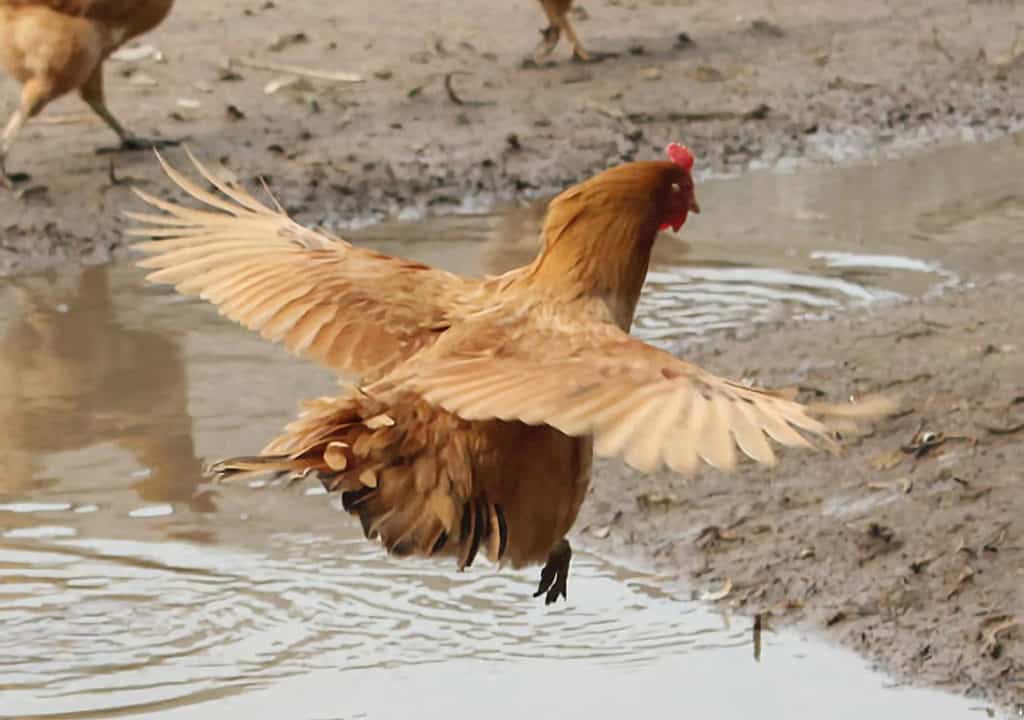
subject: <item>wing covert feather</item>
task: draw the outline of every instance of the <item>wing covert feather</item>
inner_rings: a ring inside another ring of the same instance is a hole
[[[428,401],[469,420],[497,419],[549,425],[573,436],[593,436],[596,454],[623,457],[629,465],[648,472],[665,465],[684,474],[692,474],[700,460],[727,471],[736,467],[738,450],[758,462],[772,466],[777,460],[769,439],[786,446],[837,448],[828,420],[829,416],[871,418],[891,412],[894,406],[883,398],[860,405],[804,405],[773,393],[723,379],[636,339],[612,325],[581,318],[574,324],[561,319],[541,327],[525,323],[516,330],[518,337],[495,340],[493,325],[488,342],[444,349],[405,371],[396,372],[388,381],[393,386],[418,392]]]

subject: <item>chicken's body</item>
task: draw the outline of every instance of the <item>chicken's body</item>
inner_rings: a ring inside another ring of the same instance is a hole
[[[559,559],[560,543],[575,521],[589,484],[592,451],[590,440],[570,437],[549,427],[498,421],[468,421],[426,402],[415,393],[375,391],[369,395],[355,389],[341,396],[307,402],[303,415],[257,457],[226,460],[214,468],[225,473],[282,469],[299,474],[314,468],[329,491],[341,491],[344,508],[357,515],[368,538],[378,537],[392,555],[453,556],[461,569],[472,564],[478,551],[496,563],[499,559],[516,567]]]
[[[132,215],[153,226],[132,232],[159,239],[137,246],[152,256],[140,264],[157,270],[149,278],[218,304],[221,312],[289,348],[361,381],[338,397],[316,399],[258,456],[222,461],[214,469],[225,476],[271,471],[299,474],[315,471],[329,491],[341,491],[344,508],[360,517],[367,538],[377,537],[394,554],[453,555],[463,569],[482,551],[492,560],[519,565],[546,561],[538,594],[564,597],[570,551],[566,538],[587,492],[592,454],[619,455],[636,468],[651,471],[663,464],[692,473],[701,459],[727,470],[736,464],[736,444],[750,457],[770,465],[775,459],[765,434],[786,445],[809,446],[800,430],[828,441],[828,431],[808,407],[716,377],[628,335],[659,226],[680,227],[696,206],[686,149],[673,145],[674,162],[641,162],[618,166],[564,192],[550,203],[543,230],[544,248],[532,264],[480,281],[364,250],[300,226],[196,165],[225,197],[210,194],[165,164],[168,175],[191,195],[222,212],[197,211],[138,193],[171,216]]]
[[[594,442],[588,437],[571,437],[549,426],[494,420],[468,421],[403,388],[402,379],[448,356],[493,352],[523,329],[592,316],[600,323],[613,322],[616,314],[631,321],[639,290],[610,304],[587,297],[570,300],[555,313],[538,297],[533,283],[536,266],[528,266],[454,292],[435,339],[392,372],[364,374],[364,383],[336,397],[309,401],[302,415],[256,457],[222,461],[214,469],[226,475],[279,469],[296,475],[315,470],[329,491],[341,491],[344,508],[357,515],[368,537],[378,537],[391,554],[445,555],[455,557],[460,569],[471,565],[478,551],[516,567],[544,562],[551,569],[539,592],[548,593],[549,602],[564,593],[570,549],[565,537],[575,521],[589,486]]]
[[[117,135],[125,148],[141,147],[142,143],[123,127],[108,109],[104,98],[102,67],[106,58],[125,42],[156,27],[169,13],[174,0],[8,0],[0,0],[0,62],[8,73],[22,85],[20,103],[4,129],[0,145],[0,181],[5,181],[4,162],[14,140],[25,122],[40,112],[47,103],[73,90],[78,90],[82,98]]]

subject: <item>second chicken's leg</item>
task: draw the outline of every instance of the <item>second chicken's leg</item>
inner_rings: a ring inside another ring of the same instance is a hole
[[[20,106],[11,117],[4,130],[2,138],[0,142],[0,185],[9,189],[13,187],[13,183],[6,170],[6,157],[14,138],[17,134],[25,121],[25,115]]]
[[[31,79],[23,85],[19,106],[9,120],[0,139],[0,185],[11,188],[11,180],[6,171],[6,157],[15,139],[26,121],[37,114],[51,98],[49,86],[43,80]]]
[[[80,88],[80,96],[101,119],[116,133],[121,142],[120,146],[115,148],[101,148],[97,151],[101,153],[117,151],[139,150],[177,145],[181,141],[171,140],[163,140],[139,138],[122,126],[107,107],[104,94],[102,65],[98,64],[90,76]]]
[[[563,599],[567,599],[567,581],[572,553],[570,543],[564,537],[554,548],[549,555],[546,563],[542,570],[538,589],[534,596],[534,598],[546,593],[545,604],[549,605],[556,601],[560,594]]]
[[[593,59],[589,53],[584,49],[571,24],[568,17],[568,7],[566,7],[566,11],[557,17],[557,21],[565,34],[573,49],[573,55],[575,59],[585,62],[589,62]]]
[[[568,13],[572,5],[572,0],[539,0],[549,20],[549,26],[541,31],[542,38],[533,55],[533,61],[538,64],[542,58],[550,54],[557,45],[563,32],[572,46],[574,58],[583,61],[590,61],[594,58],[584,49],[569,20]]]
[[[532,58],[535,64],[539,64],[542,59],[550,54],[557,45],[560,37],[560,28],[556,25],[552,24],[540,31],[542,38],[534,52]]]

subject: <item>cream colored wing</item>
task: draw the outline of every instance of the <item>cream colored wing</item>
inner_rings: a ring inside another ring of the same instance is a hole
[[[776,457],[768,438],[787,446],[810,447],[809,437],[834,450],[829,427],[821,418],[828,416],[851,417],[879,415],[891,411],[892,403],[883,400],[847,405],[810,407],[784,398],[777,394],[725,380],[638,340],[611,325],[584,323],[564,332],[552,330],[526,332],[513,343],[489,341],[489,347],[500,347],[500,355],[481,346],[417,365],[414,372],[392,379],[395,385],[420,393],[426,400],[469,420],[500,419],[550,425],[571,436],[594,436],[596,454],[622,457],[637,470],[654,471],[664,464],[681,473],[693,473],[701,459],[718,468],[731,469],[737,464],[736,446],[759,463],[773,464]]]
[[[241,188],[218,179],[189,154],[199,173],[221,193],[208,192],[158,157],[170,180],[208,208],[195,209],[162,200],[136,189],[138,196],[166,214],[125,213],[146,226],[127,230],[128,234],[156,238],[133,246],[150,256],[138,264],[154,271],[146,277],[152,282],[173,284],[179,293],[200,297],[218,306],[220,313],[301,354],[321,362],[340,374],[370,377],[387,371],[433,341],[447,325],[452,298],[477,282],[417,263],[357,248],[340,239],[296,224],[282,210],[268,208]]]

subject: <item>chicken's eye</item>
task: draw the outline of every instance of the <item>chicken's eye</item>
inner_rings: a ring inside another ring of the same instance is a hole
[[[678,183],[672,183],[671,186],[671,191],[674,193],[678,192],[682,189]]]

